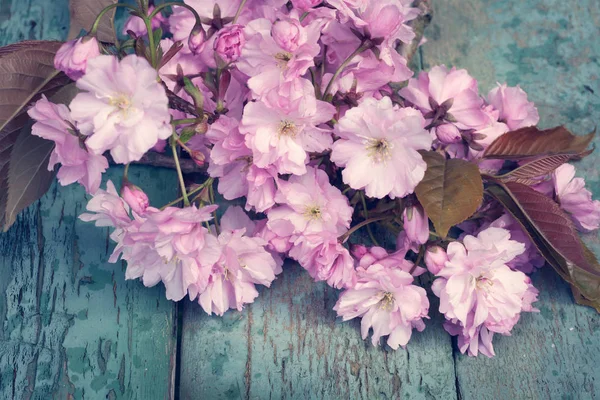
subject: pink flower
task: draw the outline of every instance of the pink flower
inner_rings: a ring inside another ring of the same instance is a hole
[[[585,182],[583,178],[575,177],[575,167],[569,164],[563,164],[554,171],[553,176],[554,186],[557,198],[562,209],[569,213],[576,226],[580,231],[587,232],[598,229],[600,225],[600,201],[592,199],[592,195],[590,191],[585,188]]]
[[[128,205],[119,195],[112,181],[108,180],[106,186],[106,190],[99,189],[87,203],[86,208],[90,213],[82,213],[79,217],[82,221],[89,222],[94,222],[97,227],[105,227],[126,228],[132,221],[129,212],[130,209]]]
[[[346,248],[340,243],[335,235],[327,237],[324,235],[313,235],[303,240],[298,244],[292,247],[290,251],[289,256],[299,262],[301,266],[307,270],[312,278],[316,281],[326,281],[328,285],[338,289],[345,288],[350,288],[354,286],[356,282],[356,272],[354,268],[354,260]]]
[[[400,90],[400,95],[424,113],[430,125],[435,127],[447,123],[453,123],[458,129],[478,129],[487,122],[487,117],[482,110],[483,100],[478,96],[477,81],[469,75],[466,70],[457,70],[453,68],[449,70],[444,66],[435,66],[428,72],[421,72],[418,77],[410,80],[408,86]]]
[[[365,268],[357,268],[358,280],[355,286],[342,292],[334,308],[338,314],[345,321],[358,317],[362,317],[361,328],[363,340],[367,337],[371,328],[373,328],[372,343],[377,345],[381,337],[389,335],[387,344],[394,349],[407,344],[411,336],[413,327],[421,332],[425,327],[422,318],[427,318],[429,303],[424,289],[413,284],[413,277],[407,272],[400,269],[388,268],[378,264],[374,264]]]
[[[148,197],[143,190],[132,184],[128,183],[123,186],[121,195],[124,201],[130,206],[132,210],[139,215],[143,215],[146,211],[149,206],[149,201]]]
[[[333,144],[331,160],[344,169],[342,173],[344,182],[358,190],[365,188],[367,196],[381,198],[388,196],[392,198],[405,196],[411,193],[424,176],[426,165],[418,151],[431,148],[432,138],[424,129],[424,119],[418,111],[408,108],[401,109],[394,106],[388,96],[378,100],[368,98],[358,106],[346,112],[336,125],[336,134],[341,138]]]
[[[511,131],[524,127],[535,126],[539,121],[538,111],[533,102],[529,102],[526,93],[519,86],[515,87],[509,87],[505,84],[499,85],[490,91],[487,97],[489,103],[500,112],[499,119],[506,123]]]
[[[324,1],[322,0],[291,0],[292,2],[293,7],[298,9],[302,11],[307,11],[311,8],[316,6],[322,3]]]
[[[54,64],[55,68],[65,73],[70,79],[77,80],[86,74],[87,62],[100,55],[99,43],[95,37],[83,37],[81,38],[65,42],[59,49],[55,55]]]
[[[102,175],[108,167],[108,163],[105,157],[101,155],[95,155],[85,150],[85,145],[74,130],[74,122],[66,105],[52,103],[43,95],[28,111],[29,116],[36,121],[32,128],[32,134],[54,142],[55,146],[49,160],[48,170],[52,170],[57,163],[62,164],[57,175],[60,184],[65,186],[77,181],[84,186],[88,193],[95,193],[100,186]]]
[[[197,297],[200,304],[207,313],[221,315],[231,307],[241,311],[244,304],[253,302],[258,295],[255,285],[260,284],[268,287],[278,274],[282,271],[280,260],[276,260],[265,248],[266,242],[260,238],[245,236],[250,222],[248,218],[239,207],[228,208],[221,221],[223,230],[218,239],[221,252],[219,259],[212,266],[207,280],[201,275],[199,280],[190,287],[190,299],[194,300]]]
[[[374,246],[367,249],[368,250],[359,256],[363,251],[354,254],[359,259],[358,264],[359,267],[366,268],[373,264],[378,264],[391,269],[400,269],[414,276],[419,276],[426,272],[424,268],[416,266],[411,262],[405,259],[406,254],[408,249],[401,246],[397,246],[397,251],[390,254],[385,248]]]
[[[77,81],[78,88],[82,90],[71,102],[72,117],[83,134],[91,136],[86,140],[87,149],[94,154],[100,155],[109,149],[115,162],[126,163],[138,160],[161,139],[167,139],[172,133],[167,97],[164,89],[157,81],[157,72],[146,60],[135,55],[128,55],[120,61],[114,56],[99,56],[89,62],[86,75]]]
[[[279,189],[274,200],[280,205],[271,209],[267,212],[269,229],[282,237],[297,236],[322,235],[330,234],[336,238],[346,232],[350,225],[353,210],[350,206],[347,199],[340,190],[329,183],[329,178],[326,172],[309,166],[305,175],[299,176],[293,176],[287,181],[280,180],[278,184]]]
[[[451,323],[460,327],[462,340],[469,343],[478,336],[483,327],[490,331],[507,335],[518,320],[522,311],[534,311],[530,304],[536,299],[537,291],[531,284],[530,280],[523,272],[511,270],[506,264],[526,250],[523,244],[510,239],[510,232],[500,228],[487,228],[479,233],[476,237],[468,235],[464,237],[463,243],[453,242],[448,246],[448,260],[438,274],[439,278],[434,281],[432,290],[440,299],[440,310]],[[466,346],[460,350],[466,351]]]
[[[221,29],[217,34],[214,44],[214,50],[220,58],[227,62],[236,62],[240,56],[246,41],[242,25],[235,25],[229,25]]]
[[[423,208],[419,203],[405,208],[403,212],[403,226],[409,240],[415,243],[422,244],[426,243],[429,238],[429,220]]]
[[[424,260],[428,270],[431,274],[436,275],[440,272],[439,271],[445,267],[445,263],[448,261],[448,257],[446,251],[442,248],[438,246],[429,246],[425,253]]]
[[[110,259],[111,262],[116,262],[120,257],[127,262],[126,279],[142,278],[144,285],[153,286],[162,281],[165,286],[167,299],[179,301],[188,293],[188,289],[199,281],[208,280],[211,267],[220,257],[220,247],[217,239],[202,224],[212,218],[211,214],[217,206],[208,206],[199,209],[195,206],[183,208],[168,207],[163,210],[148,208],[143,218],[138,218],[126,229]]]
[[[206,45],[206,33],[202,27],[200,26],[194,28],[190,34],[188,41],[188,48],[194,55],[198,55],[202,53]]]
[[[125,23],[122,31],[123,35],[128,35],[128,31],[132,31],[135,35],[139,37],[143,36],[147,34],[147,29],[143,19],[138,16],[130,15],[127,19]],[[161,12],[155,15],[151,22],[151,26],[154,30],[164,26],[168,25],[168,21],[166,17],[165,18]],[[148,16],[155,10],[155,6],[151,5],[148,8]]]
[[[290,174],[303,175],[306,171],[306,164],[309,159],[309,152],[321,152],[330,148],[332,141],[331,133],[325,129],[318,128],[317,126],[330,120],[336,111],[332,105],[315,99],[313,92],[311,97],[312,85],[307,80],[307,86],[304,90],[307,96],[296,100],[286,108],[271,108],[261,101],[251,102],[246,105],[240,127],[240,132],[245,135],[246,144],[253,152],[253,163],[260,168],[275,167],[280,174]]]
[[[256,97],[261,98],[285,82],[293,81],[305,75],[310,67],[314,65],[314,58],[321,52],[318,42],[321,31],[313,26],[304,27],[296,20],[289,18],[282,19],[273,25],[267,18],[252,20],[245,28],[244,32],[246,43],[242,50],[241,56],[237,64],[239,70],[250,77],[248,85]],[[287,27],[286,39],[282,33],[277,35],[278,25]],[[272,37],[272,29],[277,33]],[[287,48],[294,48],[293,52]],[[275,39],[279,39],[279,44]]]

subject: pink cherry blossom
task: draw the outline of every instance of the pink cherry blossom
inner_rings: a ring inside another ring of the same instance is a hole
[[[133,32],[137,37],[143,36],[147,34],[147,29],[143,19],[138,16],[134,15],[130,15],[125,22],[124,26],[122,31],[123,35],[128,35],[128,31]],[[168,19],[160,12],[155,15],[151,22],[151,26],[154,30],[168,25]],[[155,6],[151,5],[148,8],[148,16],[155,10]]]
[[[390,253],[384,248],[378,246],[374,246],[360,252],[361,253],[365,253],[359,256],[359,252],[354,255],[358,258],[358,267],[366,268],[373,264],[379,264],[387,268],[398,269],[411,273],[414,276],[420,276],[426,271],[424,268],[416,266],[411,262],[405,259],[406,254],[408,249],[401,246],[397,246],[397,252]]]
[[[329,178],[326,172],[309,166],[305,175],[299,176],[293,176],[287,181],[279,180],[278,189],[275,199],[278,206],[268,210],[268,228],[280,236],[298,236],[321,235],[329,233],[336,238],[346,232],[350,225],[353,210],[350,206],[347,199],[340,190],[329,183]]]
[[[306,43],[308,34],[301,24],[299,20],[289,18],[282,20],[278,20],[273,23],[271,30],[271,35],[276,44],[284,50],[293,53],[302,45]]]
[[[82,221],[89,222],[94,222],[97,227],[113,227],[121,229],[127,227],[132,221],[129,213],[130,209],[128,205],[119,195],[112,181],[108,180],[106,186],[106,190],[99,189],[93,196],[86,205],[86,209],[90,213],[82,213],[79,217]]]
[[[458,129],[478,129],[488,121],[486,115],[482,110],[483,100],[479,97],[476,80],[470,76],[466,70],[449,69],[444,66],[435,66],[428,72],[421,72],[418,77],[409,80],[408,86],[400,90],[400,95],[424,113],[430,125],[438,126],[447,123],[454,123]]]
[[[519,86],[515,87],[509,87],[505,84],[499,85],[490,91],[487,97],[489,103],[495,108],[500,111],[499,117],[501,121],[505,122],[510,130],[516,130],[520,128],[537,125],[539,121],[538,111],[533,102],[529,102],[526,93]]]
[[[413,109],[395,107],[387,96],[380,100],[367,99],[358,106],[346,112],[336,125],[335,130],[340,139],[333,144],[331,160],[344,169],[342,175],[345,183],[358,190],[365,188],[367,196],[381,198],[388,196],[392,198],[405,196],[411,193],[424,176],[426,165],[418,151],[431,148],[432,138],[424,129],[424,120],[421,114]]]
[[[409,240],[415,243],[422,244],[426,243],[429,238],[429,220],[423,208],[419,203],[405,208],[403,212],[403,226]]]
[[[307,11],[313,7],[317,6],[323,2],[323,0],[291,0],[294,7],[302,11]]]
[[[428,246],[425,252],[424,261],[428,271],[433,275],[437,275],[441,269],[445,268],[445,264],[448,260],[447,254],[445,250],[439,246]]]
[[[138,160],[161,139],[167,139],[172,133],[167,97],[164,89],[157,81],[157,72],[146,60],[135,55],[128,55],[120,61],[115,56],[98,56],[89,62],[85,76],[77,81],[78,88],[82,90],[72,101],[70,105],[72,117],[83,134],[91,136],[86,140],[87,149],[94,154],[100,155],[109,149],[115,162],[126,163]]]
[[[312,86],[308,80],[309,87],[305,97],[296,100],[286,108],[271,108],[265,103],[260,101],[247,103],[240,127],[240,132],[245,135],[246,144],[253,152],[253,162],[257,167],[264,168],[274,166],[280,174],[293,174],[300,175],[305,173],[310,152],[322,152],[330,148],[332,141],[331,133],[326,129],[317,127],[331,119],[335,111],[332,105],[315,99],[314,93],[310,94]]]
[[[233,62],[237,61],[241,54],[246,41],[242,25],[229,25],[223,28],[217,33],[214,44],[214,51],[221,59],[227,62]]]
[[[69,110],[65,105],[52,103],[44,95],[28,111],[29,116],[36,121],[32,128],[32,134],[54,142],[55,146],[49,160],[48,170],[53,170],[57,163],[61,164],[57,177],[61,185],[65,186],[77,181],[84,186],[88,193],[95,193],[100,186],[102,175],[108,167],[108,162],[104,156],[93,154],[85,150],[85,142],[79,138],[74,130],[75,123],[71,117]]]
[[[356,282],[356,272],[354,266],[355,262],[347,249],[340,243],[335,235],[312,235],[302,240],[291,248],[289,256],[299,262],[301,266],[307,270],[311,276],[317,281],[326,281],[328,285],[338,289],[345,288],[350,288],[354,286]]]
[[[600,201],[592,199],[592,194],[589,190],[585,188],[585,182],[583,178],[575,177],[575,167],[569,164],[563,164],[554,171],[553,177],[555,192],[559,203],[562,209],[569,213],[576,226],[580,231],[587,232],[598,229],[600,225]]]
[[[358,317],[362,317],[361,328],[363,340],[367,337],[371,328],[373,329],[372,341],[373,345],[377,345],[381,337],[388,335],[387,343],[391,348],[396,349],[400,346],[404,347],[411,337],[413,328],[422,331],[426,327],[422,318],[427,318],[429,303],[424,289],[413,284],[413,277],[407,272],[400,269],[388,268],[380,264],[374,264],[364,268],[360,266],[357,270],[358,279],[355,286],[342,292],[334,308],[338,314],[345,321]]]
[[[66,42],[60,47],[55,56],[54,63],[55,68],[63,72],[73,80],[77,80],[83,76],[86,72],[88,61],[100,55],[99,43],[95,37],[84,37],[72,40]]]
[[[434,281],[432,289],[440,299],[440,310],[451,323],[460,327],[462,336],[466,343],[478,336],[484,326],[487,330],[507,335],[517,321],[522,311],[534,311],[530,304],[536,299],[537,291],[531,284],[530,280],[523,272],[511,270],[506,264],[525,251],[525,245],[510,239],[510,231],[499,228],[487,228],[479,233],[476,237],[468,235],[464,237],[463,243],[455,242],[450,243],[447,250],[448,260],[438,274],[439,278]]]
[[[131,207],[132,211],[139,215],[143,215],[146,211],[149,206],[149,201],[148,197],[144,191],[138,187],[130,183],[126,183],[122,188],[121,195],[124,201]]]

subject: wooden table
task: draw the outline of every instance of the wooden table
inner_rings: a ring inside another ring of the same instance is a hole
[[[314,398],[507,399],[533,398],[594,399],[600,391],[600,317],[591,309],[574,305],[568,289],[548,267],[533,275],[534,284],[540,289],[539,313],[524,315],[511,337],[495,338],[496,358],[469,358],[458,353],[435,311],[424,332],[415,334],[406,351],[376,348],[361,340],[358,322],[340,323],[332,310],[338,291],[316,283],[300,268],[288,263],[282,276],[251,305],[242,312],[229,312],[222,318],[208,317],[197,304],[186,301],[176,304],[164,300],[164,288],[145,289],[140,282],[124,281],[124,265],[106,263],[112,247],[106,231],[77,220],[87,200],[82,188],[53,186],[45,197],[22,214],[8,233],[0,235],[0,399],[37,399],[157,399],[177,397],[184,399]],[[578,133],[588,133],[600,122],[600,2],[596,0],[436,0],[434,23],[427,31],[428,43],[420,50],[420,62],[425,68],[441,63],[468,68],[485,93],[498,81],[521,85],[538,105],[544,127],[565,123]],[[26,39],[63,39],[68,29],[67,0],[0,0],[0,41],[5,44]],[[133,167],[131,174],[159,205],[174,196],[176,188],[174,173]],[[596,197],[600,199],[599,155],[598,151],[578,166]],[[600,255],[598,236],[585,238]],[[121,173],[118,168],[107,176],[118,181]]]

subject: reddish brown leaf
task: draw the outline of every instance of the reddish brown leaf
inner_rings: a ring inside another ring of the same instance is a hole
[[[475,164],[459,159],[448,159],[436,152],[420,152],[427,164],[427,169],[424,177],[415,190],[418,200],[423,206],[428,216],[433,223],[437,233],[445,237],[451,227],[465,220],[475,212],[481,203],[483,194],[483,186],[480,172]]]
[[[104,8],[118,2],[118,0],[70,0],[70,16],[71,20],[69,34],[69,39],[76,38],[80,33],[82,29],[86,31],[90,30],[96,18]],[[103,42],[113,43],[115,39],[114,22],[115,8],[103,16],[100,21],[97,33],[98,39]]]
[[[512,181],[524,183],[529,182],[533,178],[534,178],[546,175],[552,172],[558,167],[574,158],[580,158],[576,156],[565,154],[558,155],[544,156],[528,162],[513,170],[498,177],[504,181]]]
[[[573,134],[564,127],[560,126],[546,130],[540,130],[536,127],[529,127],[506,133],[495,140],[485,151],[483,157],[487,159],[503,159],[520,160],[535,157],[551,155],[566,154],[575,156],[585,152],[593,139],[595,132],[582,136],[577,136]]]

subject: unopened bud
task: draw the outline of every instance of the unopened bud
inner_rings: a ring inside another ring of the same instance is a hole
[[[188,42],[188,46],[190,50],[193,54],[198,55],[204,50],[206,43],[206,33],[201,25],[195,25],[189,37]]]
[[[134,212],[140,215],[144,214],[149,205],[149,201],[148,196],[144,193],[142,189],[128,182],[122,187],[121,195],[123,199],[131,208]]]
[[[438,246],[431,246],[427,248],[425,253],[424,260],[427,268],[433,275],[437,275],[445,266],[445,264],[448,260],[447,252],[442,248]]]

